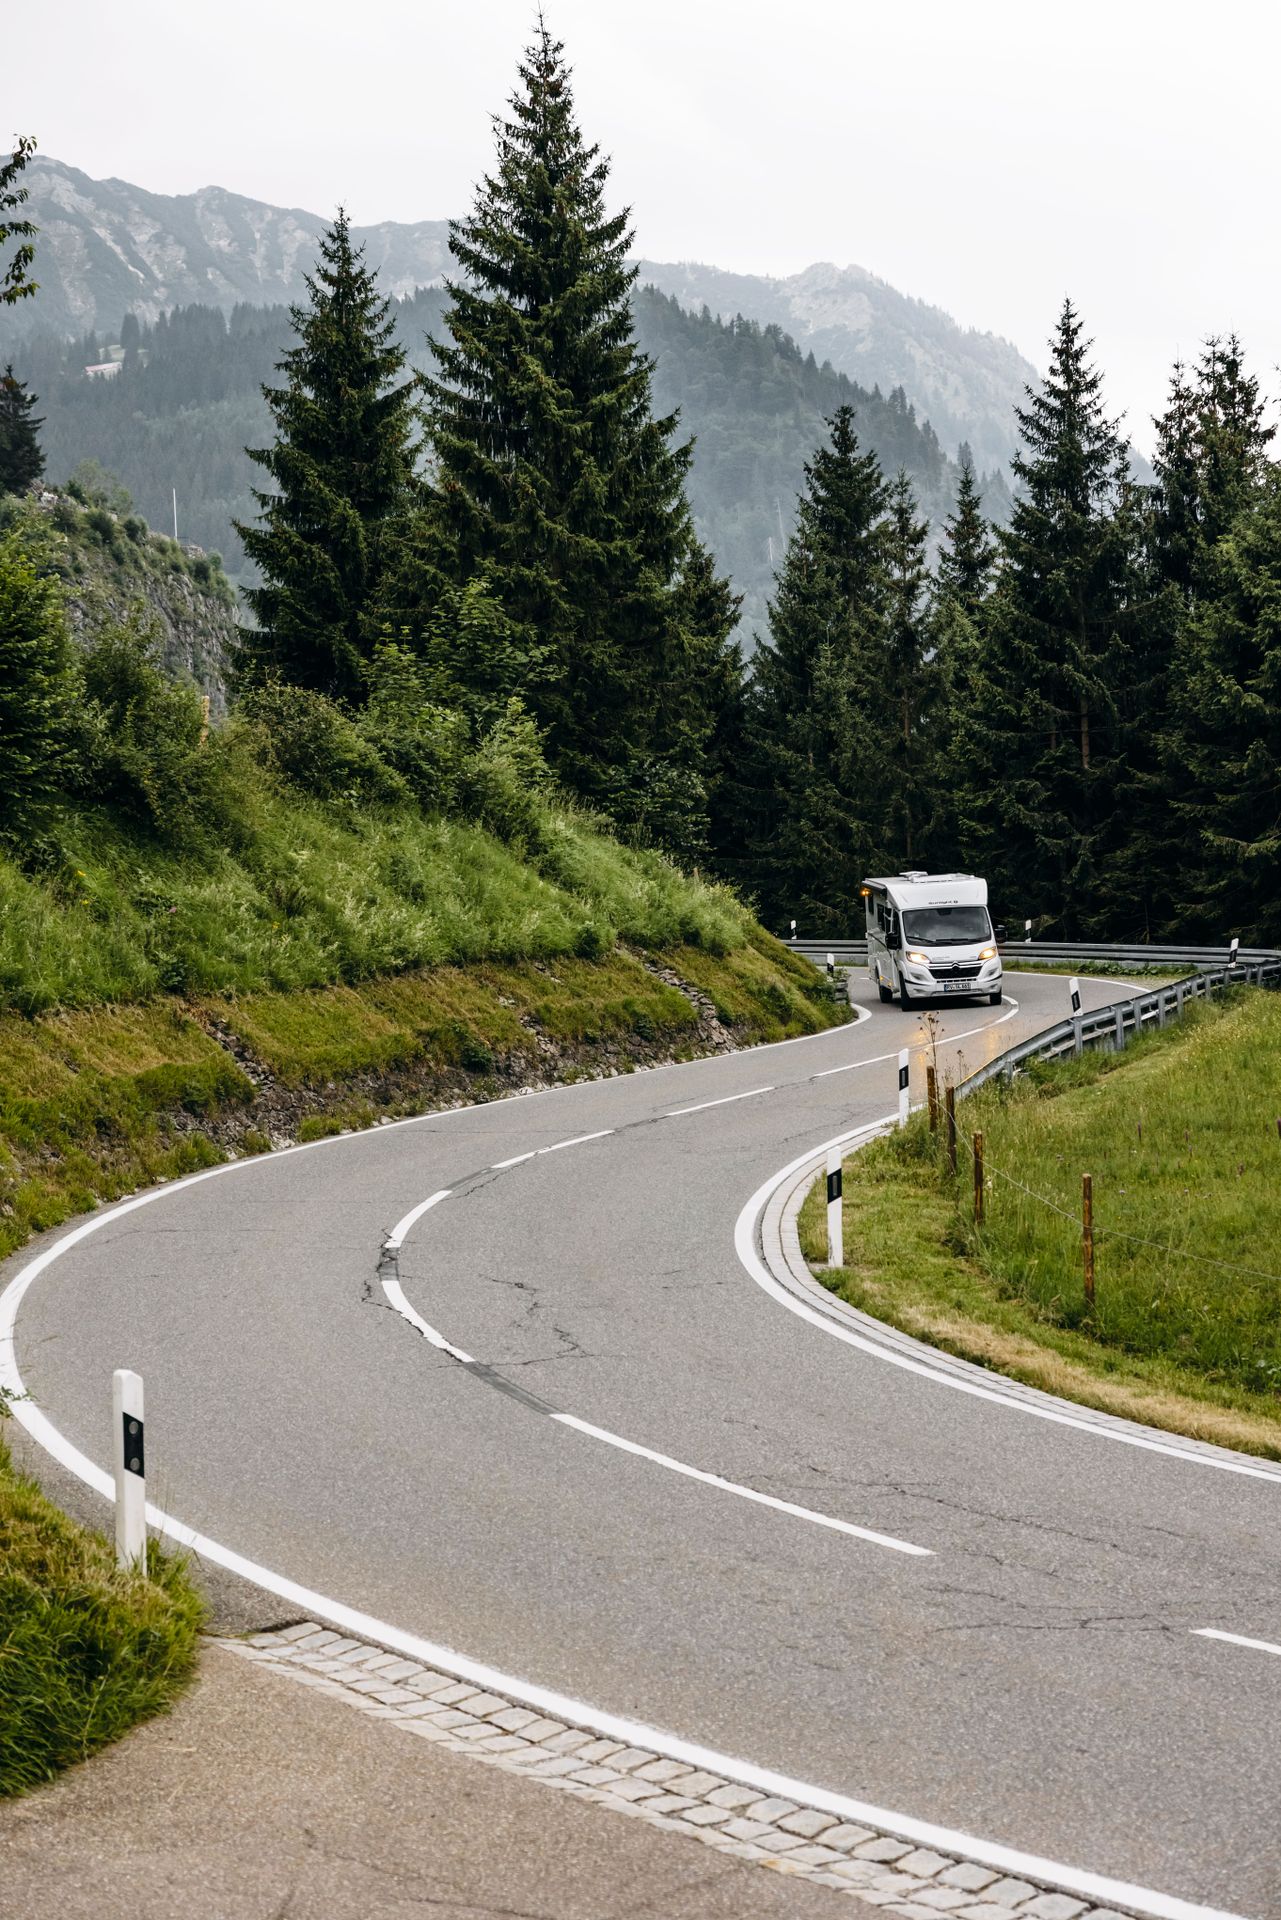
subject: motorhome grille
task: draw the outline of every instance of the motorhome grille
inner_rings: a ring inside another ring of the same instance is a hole
[[[959,978],[975,978],[980,970],[980,964],[976,962],[931,962],[931,971],[936,979]]]

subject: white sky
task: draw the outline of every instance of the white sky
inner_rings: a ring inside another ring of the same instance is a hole
[[[857,263],[973,325],[1007,335],[1037,364],[1063,292],[1070,290],[1096,340],[1111,403],[1145,449],[1172,358],[1193,356],[1205,333],[1238,328],[1270,393],[1280,386],[1281,322],[1276,252],[1280,146],[1276,125],[1281,8],[1244,0],[790,0],[547,0],[548,24],[568,45],[583,128],[613,156],[615,197],[633,205],[638,250],[657,259],[694,258],[745,271],[787,273],[820,259]],[[46,151],[98,177],[113,174],[165,193],[211,184],[326,214],[342,198],[358,223],[459,213],[490,156],[489,114],[503,103],[534,18],[534,0],[311,0],[65,1],[6,19],[4,111]]]

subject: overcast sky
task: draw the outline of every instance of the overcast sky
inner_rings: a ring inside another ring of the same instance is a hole
[[[1205,333],[1239,329],[1270,393],[1277,391],[1281,336],[1277,259],[1278,145],[1276,128],[1281,12],[1264,0],[896,0],[627,0],[547,0],[548,24],[568,45],[583,128],[613,156],[615,197],[633,206],[639,251],[657,259],[698,259],[741,270],[787,274],[817,260],[855,262],[973,326],[1007,335],[1038,365],[1061,296],[1070,290],[1094,335],[1113,406],[1145,449],[1172,358],[1193,356]],[[502,105],[535,15],[532,0],[360,0],[222,0],[194,7],[168,0],[61,0],[57,6],[14,8],[5,24],[5,113],[47,152],[99,177],[113,174],[161,192],[184,192],[209,183],[326,214],[342,198],[356,222],[445,216],[463,210],[491,152],[489,114]]]

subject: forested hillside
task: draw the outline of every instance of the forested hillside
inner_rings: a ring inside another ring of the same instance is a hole
[[[244,448],[259,443],[269,424],[262,393],[289,335],[288,308],[188,306],[147,325],[130,314],[106,338],[92,333],[69,343],[48,328],[26,339],[17,364],[41,404],[46,470],[57,481],[89,457],[120,477],[144,515],[156,526],[169,525],[176,488],[181,536],[221,555],[233,581],[254,579],[232,523],[252,516],[252,468]],[[682,432],[696,441],[688,492],[700,536],[743,596],[744,642],[761,627],[771,582],[792,524],[804,461],[837,404],[854,405],[863,437],[889,472],[905,466],[916,486],[926,515],[937,526],[953,501],[957,471],[903,392],[866,391],[801,351],[779,328],[692,314],[651,288],[638,288],[632,302],[638,342],[656,360],[655,397],[661,412],[680,408]],[[391,305],[397,336],[417,371],[429,366],[428,334],[441,334],[445,294],[429,287]],[[109,378],[84,374],[115,350],[120,370]],[[1003,512],[1004,489],[995,487],[989,506]]]
[[[147,323],[180,306],[272,305],[297,299],[326,222],[314,212],[276,207],[213,185],[179,196],[156,193],[121,179],[97,180],[49,156],[37,155],[28,170],[29,207],[42,236],[39,307],[9,313],[0,338],[17,344],[33,328],[53,328],[60,336],[114,336],[127,309]],[[1014,448],[1010,411],[1037,372],[1009,342],[992,333],[959,325],[947,312],[895,289],[861,266],[814,265],[788,278],[736,273],[713,265],[643,260],[639,281],[676,296],[686,309],[777,326],[866,389],[903,387],[923,417],[930,416],[950,457],[963,439],[971,445],[980,468],[1006,469]],[[441,282],[450,270],[447,221],[434,219],[352,228],[386,294],[402,298]]]

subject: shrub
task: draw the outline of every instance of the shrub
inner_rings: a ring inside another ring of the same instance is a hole
[[[196,846],[229,829],[234,813],[231,794],[206,746],[201,698],[194,687],[170,680],[160,667],[156,639],[138,614],[124,623],[102,629],[80,666],[83,695],[78,722],[79,783],[87,797],[107,802],[125,818],[175,846]]]
[[[248,693],[243,703],[243,712],[255,727],[263,763],[302,791],[330,801],[345,801],[353,805],[405,802],[409,796],[405,780],[382,756],[372,742],[337,704],[318,692],[272,680]]]
[[[57,582],[41,573],[37,560],[15,531],[0,537],[0,767],[0,835],[19,840],[54,809],[68,765],[71,684],[69,643]]]

